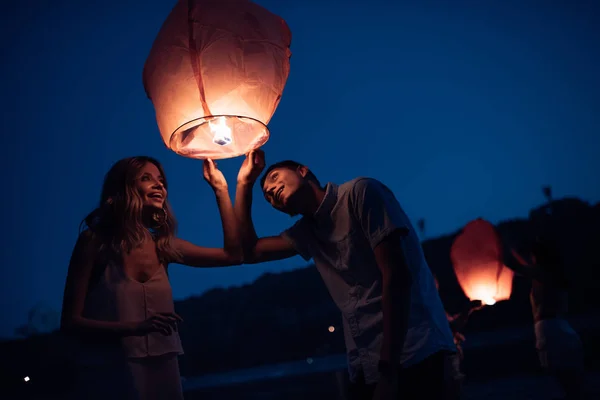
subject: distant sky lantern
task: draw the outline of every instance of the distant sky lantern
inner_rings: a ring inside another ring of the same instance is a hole
[[[510,299],[514,272],[502,263],[502,247],[500,239],[492,224],[482,219],[477,219],[467,224],[460,235],[455,240],[451,249],[451,257],[456,277],[466,296],[471,300],[481,300],[483,304],[491,305],[499,301]]]
[[[215,159],[236,157],[263,145],[269,138],[268,124],[280,101],[289,72],[291,33],[284,19],[247,0],[179,0],[160,30],[144,66],[143,81],[146,92],[153,104],[160,133],[166,146],[181,156],[200,159],[211,158]]]

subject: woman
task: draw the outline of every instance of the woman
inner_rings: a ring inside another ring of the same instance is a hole
[[[221,215],[224,237],[224,248],[206,248],[197,246],[175,237],[176,223],[167,200],[167,183],[163,169],[157,160],[144,156],[121,159],[109,171],[104,180],[99,207],[85,218],[86,229],[81,232],[71,256],[64,293],[61,328],[77,346],[76,359],[79,373],[75,385],[75,399],[183,399],[177,357],[183,353],[176,325],[182,319],[175,314],[171,288],[166,270],[171,262],[198,267],[227,266],[241,264],[241,244],[226,181],[223,175],[211,160],[204,161],[204,178],[213,188]]]
[[[541,365],[545,370],[556,378],[563,388],[568,399],[578,399],[582,397],[581,388],[584,380],[583,351],[581,340],[578,335],[565,318],[568,310],[568,281],[563,261],[558,250],[556,243],[544,238],[537,237],[532,244],[529,253],[530,262],[514,250],[509,248],[505,255],[505,265],[521,275],[531,279],[532,283],[530,294],[530,301],[535,325],[536,347]]]

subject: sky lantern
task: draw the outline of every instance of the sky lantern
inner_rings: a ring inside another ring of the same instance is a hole
[[[268,124],[280,101],[289,72],[291,32],[283,19],[249,0],[179,0],[162,26],[154,42],[144,67],[143,82],[146,92],[154,107],[159,130],[165,145],[179,155],[199,159],[211,158],[216,159],[237,157],[261,146],[269,139]]]
[[[504,265],[502,259],[502,247],[500,238],[492,224],[482,219],[477,219],[467,224],[461,233],[455,240],[451,249],[451,257],[455,273],[458,281],[466,296],[471,300],[480,300],[483,304],[492,305],[499,301],[510,299],[514,272]]]

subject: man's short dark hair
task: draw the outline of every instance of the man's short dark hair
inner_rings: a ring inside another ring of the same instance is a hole
[[[274,169],[283,168],[295,171],[300,167],[304,166],[304,165],[295,161],[291,160],[284,160],[271,165],[267,169],[262,177],[260,181],[261,188],[263,189],[266,178],[270,172],[274,170]],[[320,182],[312,172],[309,169],[306,178],[313,181],[320,187]]]

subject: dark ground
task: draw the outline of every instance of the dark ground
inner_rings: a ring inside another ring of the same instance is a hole
[[[465,344],[465,359],[461,368],[466,375],[463,394],[463,400],[552,400],[562,398],[562,391],[555,381],[544,374],[540,367],[535,349],[532,325],[470,335]],[[306,400],[340,400],[338,380],[345,363],[343,357],[324,358],[322,363],[327,365],[319,366],[319,360],[315,359],[310,366],[302,362],[286,364],[262,369],[250,369],[224,378],[220,375],[216,377],[208,376],[189,379],[183,385],[188,388],[185,398],[189,400],[226,400],[230,399],[243,400]],[[570,322],[580,335],[585,349],[587,374],[586,379],[587,399],[600,400],[600,319],[597,313],[570,318]],[[294,376],[294,371],[310,371],[310,367],[314,369],[313,373],[298,373]]]
[[[552,400],[561,398],[562,393],[556,383],[541,372],[534,345],[532,324],[513,328],[469,334],[464,346],[465,354],[462,369],[466,375],[463,396],[464,400],[526,400]],[[185,399],[190,400],[273,400],[339,400],[338,376],[345,368],[345,355],[339,354],[319,358],[282,363],[265,365],[242,370],[233,370],[226,373],[210,374],[184,378]],[[33,374],[31,382],[25,383],[21,372],[16,371],[11,375],[20,374],[20,385],[9,385],[10,371],[4,371],[0,387],[0,399],[29,399],[44,400],[64,398],[64,389],[69,385],[70,371],[45,369],[45,375]],[[600,400],[600,315],[596,313],[568,318],[580,335],[585,349],[587,376],[588,399]]]
[[[244,400],[273,400],[277,399],[294,400],[335,400],[340,399],[334,373],[306,376],[290,379],[282,379],[274,381],[266,381],[228,387],[213,388],[186,394],[186,400],[227,400],[231,399]],[[465,382],[463,400],[550,400],[561,398],[561,390],[552,379],[543,375],[531,374],[499,378],[478,382]],[[588,394],[587,399],[600,400],[600,371],[588,372],[587,380]]]

